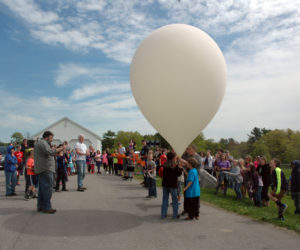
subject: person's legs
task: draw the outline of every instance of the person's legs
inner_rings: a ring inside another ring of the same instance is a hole
[[[169,202],[169,189],[167,187],[163,187],[163,194],[162,201],[161,214],[161,218],[164,219],[167,215],[168,206]]]
[[[83,165],[84,161],[78,160],[80,161],[76,161],[77,171],[77,180],[78,188],[82,188],[83,184],[82,182],[83,170],[84,172]]]
[[[173,219],[176,219],[178,215],[178,201],[177,192],[177,188],[170,188],[170,192],[172,197],[173,213]]]
[[[11,173],[11,191],[14,195],[15,193],[15,189],[17,182],[17,180],[16,171],[15,171]]]
[[[55,190],[59,190],[60,188],[60,182],[62,179],[62,173],[61,168],[59,168],[57,169],[56,182],[56,186]]]
[[[238,201],[239,200],[243,199],[242,198],[241,187],[242,183],[237,183],[236,181],[234,188]]]
[[[11,176],[12,178],[11,172],[5,171],[5,175],[6,187],[6,196],[8,196],[12,194],[11,185]]]
[[[256,194],[256,205],[260,207],[261,205],[261,196],[262,188],[263,187],[259,186],[257,191]]]
[[[39,186],[38,205],[38,209],[48,210],[52,209],[51,202],[52,193],[53,179],[53,173],[49,171],[45,171],[39,175]]]
[[[300,214],[300,192],[296,193],[292,193],[293,199],[294,199],[295,209],[295,214]]]

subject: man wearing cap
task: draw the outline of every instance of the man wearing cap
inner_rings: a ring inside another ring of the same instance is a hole
[[[56,210],[52,208],[51,203],[52,192],[53,182],[53,174],[55,171],[55,161],[54,156],[65,149],[64,145],[58,148],[54,149],[51,148],[51,143],[54,136],[52,132],[46,131],[43,135],[42,139],[37,141],[35,145],[34,153],[35,167],[35,172],[38,176],[38,181],[39,185],[38,194],[37,211],[46,213],[51,214],[55,214]]]

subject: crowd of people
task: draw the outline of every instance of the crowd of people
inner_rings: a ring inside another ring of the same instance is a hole
[[[276,159],[272,159],[269,163],[264,156],[258,156],[253,161],[251,156],[247,156],[243,159],[234,159],[228,151],[224,152],[221,148],[214,156],[210,151],[197,153],[197,147],[193,145],[189,146],[181,157],[177,156],[175,151],[157,147],[154,149],[150,148],[145,140],[142,141],[142,147],[140,151],[136,151],[136,143],[131,139],[126,148],[119,142],[116,149],[95,150],[91,144],[88,148],[84,141],[84,136],[80,134],[74,148],[70,148],[67,142],[57,146],[51,144],[54,136],[50,131],[46,131],[41,139],[30,146],[25,138],[21,145],[8,145],[7,154],[4,161],[6,185],[6,196],[16,196],[15,188],[19,183],[20,176],[25,176],[24,201],[33,198],[38,198],[37,211],[51,214],[57,211],[51,207],[52,192],[68,192],[67,183],[69,176],[77,175],[77,191],[83,192],[88,188],[83,183],[86,173],[113,175],[119,176],[125,181],[130,181],[136,173],[141,172],[144,179],[141,185],[148,189],[147,199],[157,198],[157,190],[156,183],[158,174],[162,179],[163,193],[161,211],[161,219],[166,218],[169,204],[169,195],[172,197],[173,218],[178,219],[182,215],[187,214],[186,220],[199,219],[201,175],[201,171],[205,171],[216,178],[217,182],[215,192],[216,196],[221,189],[224,196],[229,188],[234,189],[237,201],[248,197],[256,207],[269,206],[269,200],[274,201],[278,208],[278,220],[284,220],[284,215],[287,205],[282,203],[282,199],[290,187],[296,209],[294,214],[300,214],[300,161],[292,161],[292,174],[290,178],[286,177],[280,167],[280,162]],[[183,202],[183,211],[179,213],[180,202]]]

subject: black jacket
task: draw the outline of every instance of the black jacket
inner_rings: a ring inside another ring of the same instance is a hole
[[[177,188],[178,176],[180,176],[181,175],[183,170],[177,166],[173,168],[172,166],[172,162],[168,161],[164,164],[163,176],[162,185],[164,187],[173,188]]]
[[[296,193],[300,192],[300,161],[296,160],[294,161],[293,162],[294,168],[292,169],[291,178],[291,191],[292,193]]]
[[[272,178],[271,169],[269,165],[270,164],[266,164],[264,165],[259,165],[257,169],[257,171],[262,178],[263,184],[265,186],[270,186],[272,182]]]

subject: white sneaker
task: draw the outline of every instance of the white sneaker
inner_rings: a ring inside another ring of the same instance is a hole
[[[109,173],[110,172],[106,172],[107,176]]]

